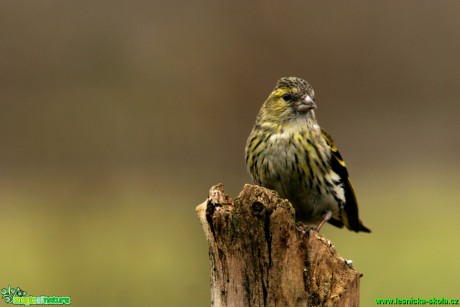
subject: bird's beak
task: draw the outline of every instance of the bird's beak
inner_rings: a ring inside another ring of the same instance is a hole
[[[310,96],[306,95],[305,94],[300,100],[295,103],[295,107],[296,111],[300,112],[305,113],[312,109],[316,108],[316,105]]]

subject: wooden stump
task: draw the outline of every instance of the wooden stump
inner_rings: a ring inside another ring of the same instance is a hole
[[[243,190],[234,202],[224,191],[223,185],[219,184],[211,188],[208,199],[196,208],[199,217],[208,241],[211,270],[211,296],[212,306],[234,307],[245,306],[359,306],[359,283],[360,273],[349,266],[343,258],[339,257],[331,243],[312,229],[295,223],[295,212],[292,206],[287,200],[279,198],[275,192],[255,185],[245,185]]]

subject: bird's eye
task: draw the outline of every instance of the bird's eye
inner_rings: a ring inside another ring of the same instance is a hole
[[[290,93],[286,93],[282,95],[283,100],[288,101],[290,101],[292,98],[292,94]]]

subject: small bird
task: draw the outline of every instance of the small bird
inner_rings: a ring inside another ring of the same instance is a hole
[[[299,221],[311,225],[316,225],[316,231],[320,229],[326,221],[335,226],[341,228],[345,225],[349,229],[358,232],[371,232],[359,219],[357,200],[345,164],[330,135],[319,126],[314,111],[317,107],[315,101],[315,94],[311,85],[303,79],[295,77],[283,77],[278,82],[275,88],[261,107],[253,129],[248,138],[245,151],[245,156],[247,168],[254,182],[259,185],[277,191],[281,197],[286,198],[292,203],[296,211],[296,216]]]

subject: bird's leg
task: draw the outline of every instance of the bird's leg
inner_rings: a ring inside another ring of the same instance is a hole
[[[333,213],[329,210],[324,214],[323,218],[320,223],[316,226],[315,230],[318,232],[319,232],[321,228],[324,224],[326,222],[331,218],[332,214]]]

